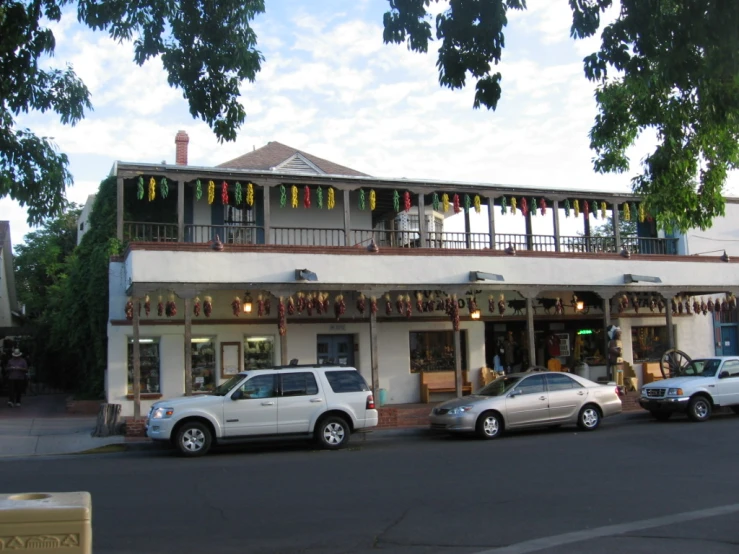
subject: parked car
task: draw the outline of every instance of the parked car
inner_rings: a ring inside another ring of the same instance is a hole
[[[675,412],[686,413],[692,421],[701,422],[709,419],[713,410],[718,407],[728,407],[739,415],[739,357],[713,357],[703,359],[692,360],[680,370],[680,375],[644,385],[641,390],[640,405],[659,421],[666,421]]]
[[[222,384],[211,394],[183,397],[156,402],[151,408],[146,421],[147,436],[157,441],[171,441],[184,456],[199,456],[207,453],[213,444],[269,437],[294,438],[313,438],[326,449],[337,449],[346,445],[352,432],[378,426],[378,415],[373,396],[365,380],[354,367],[319,365],[290,365],[242,372]]]
[[[430,415],[430,425],[432,429],[454,433],[464,433],[473,432],[483,439],[496,439],[503,431],[540,426],[557,426],[567,424],[576,424],[583,430],[590,431],[596,429],[603,418],[622,412],[622,405],[616,384],[602,385],[570,373],[537,371],[529,371],[499,377],[472,395],[444,402],[433,409]]]

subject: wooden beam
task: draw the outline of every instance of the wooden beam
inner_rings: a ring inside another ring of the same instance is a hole
[[[124,181],[122,177],[117,177],[117,192],[116,196],[117,202],[117,238],[119,242],[123,243],[124,221]]]
[[[533,249],[533,237],[532,214],[531,210],[536,209],[535,205],[534,207],[530,207],[525,217],[525,224],[526,238],[527,250],[532,251]]]
[[[184,201],[185,193],[185,181],[181,179],[178,183],[178,202],[177,206],[178,224],[178,242],[184,242],[184,209],[185,205]]]
[[[667,328],[668,340],[668,348],[675,348],[675,342],[673,325],[672,302],[672,298],[665,298],[666,324]]]
[[[190,297],[185,297],[184,300],[185,319],[184,334],[184,354],[185,390],[185,396],[192,396],[192,350],[192,301]]]
[[[615,249],[617,253],[621,250],[620,224],[620,216],[618,207],[618,203],[612,203],[612,211],[613,215],[612,219],[614,231]]]
[[[455,370],[455,385],[456,397],[459,398],[463,397],[462,382],[461,351],[461,330],[454,330],[454,348]]]
[[[138,304],[140,300],[138,297],[132,297],[133,309],[133,385],[134,407],[134,420],[140,419],[141,415],[141,371],[140,354],[139,315]]]
[[[488,197],[488,212],[489,234],[489,248],[493,251],[495,248],[496,237],[495,220],[495,199],[492,197]]]

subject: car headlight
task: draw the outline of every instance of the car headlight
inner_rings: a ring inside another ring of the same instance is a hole
[[[683,390],[680,388],[669,388],[667,391],[667,396],[683,396]]]
[[[153,408],[151,415],[151,419],[164,419],[172,417],[174,413],[174,409],[165,407],[159,407],[154,409]]]
[[[644,388],[642,388],[641,392],[641,396],[643,397],[647,397],[648,395],[648,389]]]
[[[449,410],[449,415],[460,415],[471,410],[473,406],[459,406]]]

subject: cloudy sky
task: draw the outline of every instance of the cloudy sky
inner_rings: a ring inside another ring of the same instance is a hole
[[[50,115],[30,114],[20,122],[41,135],[53,137],[60,149],[68,154],[75,183],[67,192],[69,200],[82,204],[108,174],[115,160],[174,163],[174,135],[181,128],[190,135],[189,164],[203,166],[215,165],[275,140],[375,176],[443,179],[526,186],[560,187],[626,191],[640,161],[651,145],[654,137],[643,135],[631,151],[631,175],[598,175],[593,172],[588,137],[595,113],[594,86],[583,77],[582,58],[597,49],[598,40],[575,41],[568,36],[572,17],[566,0],[528,0],[529,10],[510,14],[501,69],[503,94],[497,112],[472,109],[474,88],[454,92],[439,87],[434,54],[422,55],[409,52],[406,47],[382,44],[382,16],[388,5],[385,0],[267,0],[267,11],[254,22],[265,63],[254,84],[244,83],[242,91],[247,118],[235,143],[220,144],[207,126],[191,117],[180,92],[169,87],[158,59],[139,67],[133,63],[133,49],[78,25],[73,13],[53,27],[58,47],[50,65],[70,64],[91,90],[94,108],[77,127],[65,127]],[[0,219],[10,219],[13,243],[18,244],[28,230],[23,209],[7,198],[0,200]],[[731,175],[729,191],[739,190],[739,176]]]

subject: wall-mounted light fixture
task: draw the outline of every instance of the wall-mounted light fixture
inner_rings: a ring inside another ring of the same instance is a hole
[[[318,281],[317,274],[307,269],[295,269],[295,279],[301,281]]]
[[[585,306],[583,301],[577,301],[576,304],[576,309],[578,312],[582,312],[584,310]]]
[[[246,293],[242,304],[243,306],[243,312],[246,313],[251,313],[253,305],[251,296],[247,293]]]
[[[471,319],[475,320],[479,320],[481,317],[481,312],[479,309],[472,311],[470,315]]]

